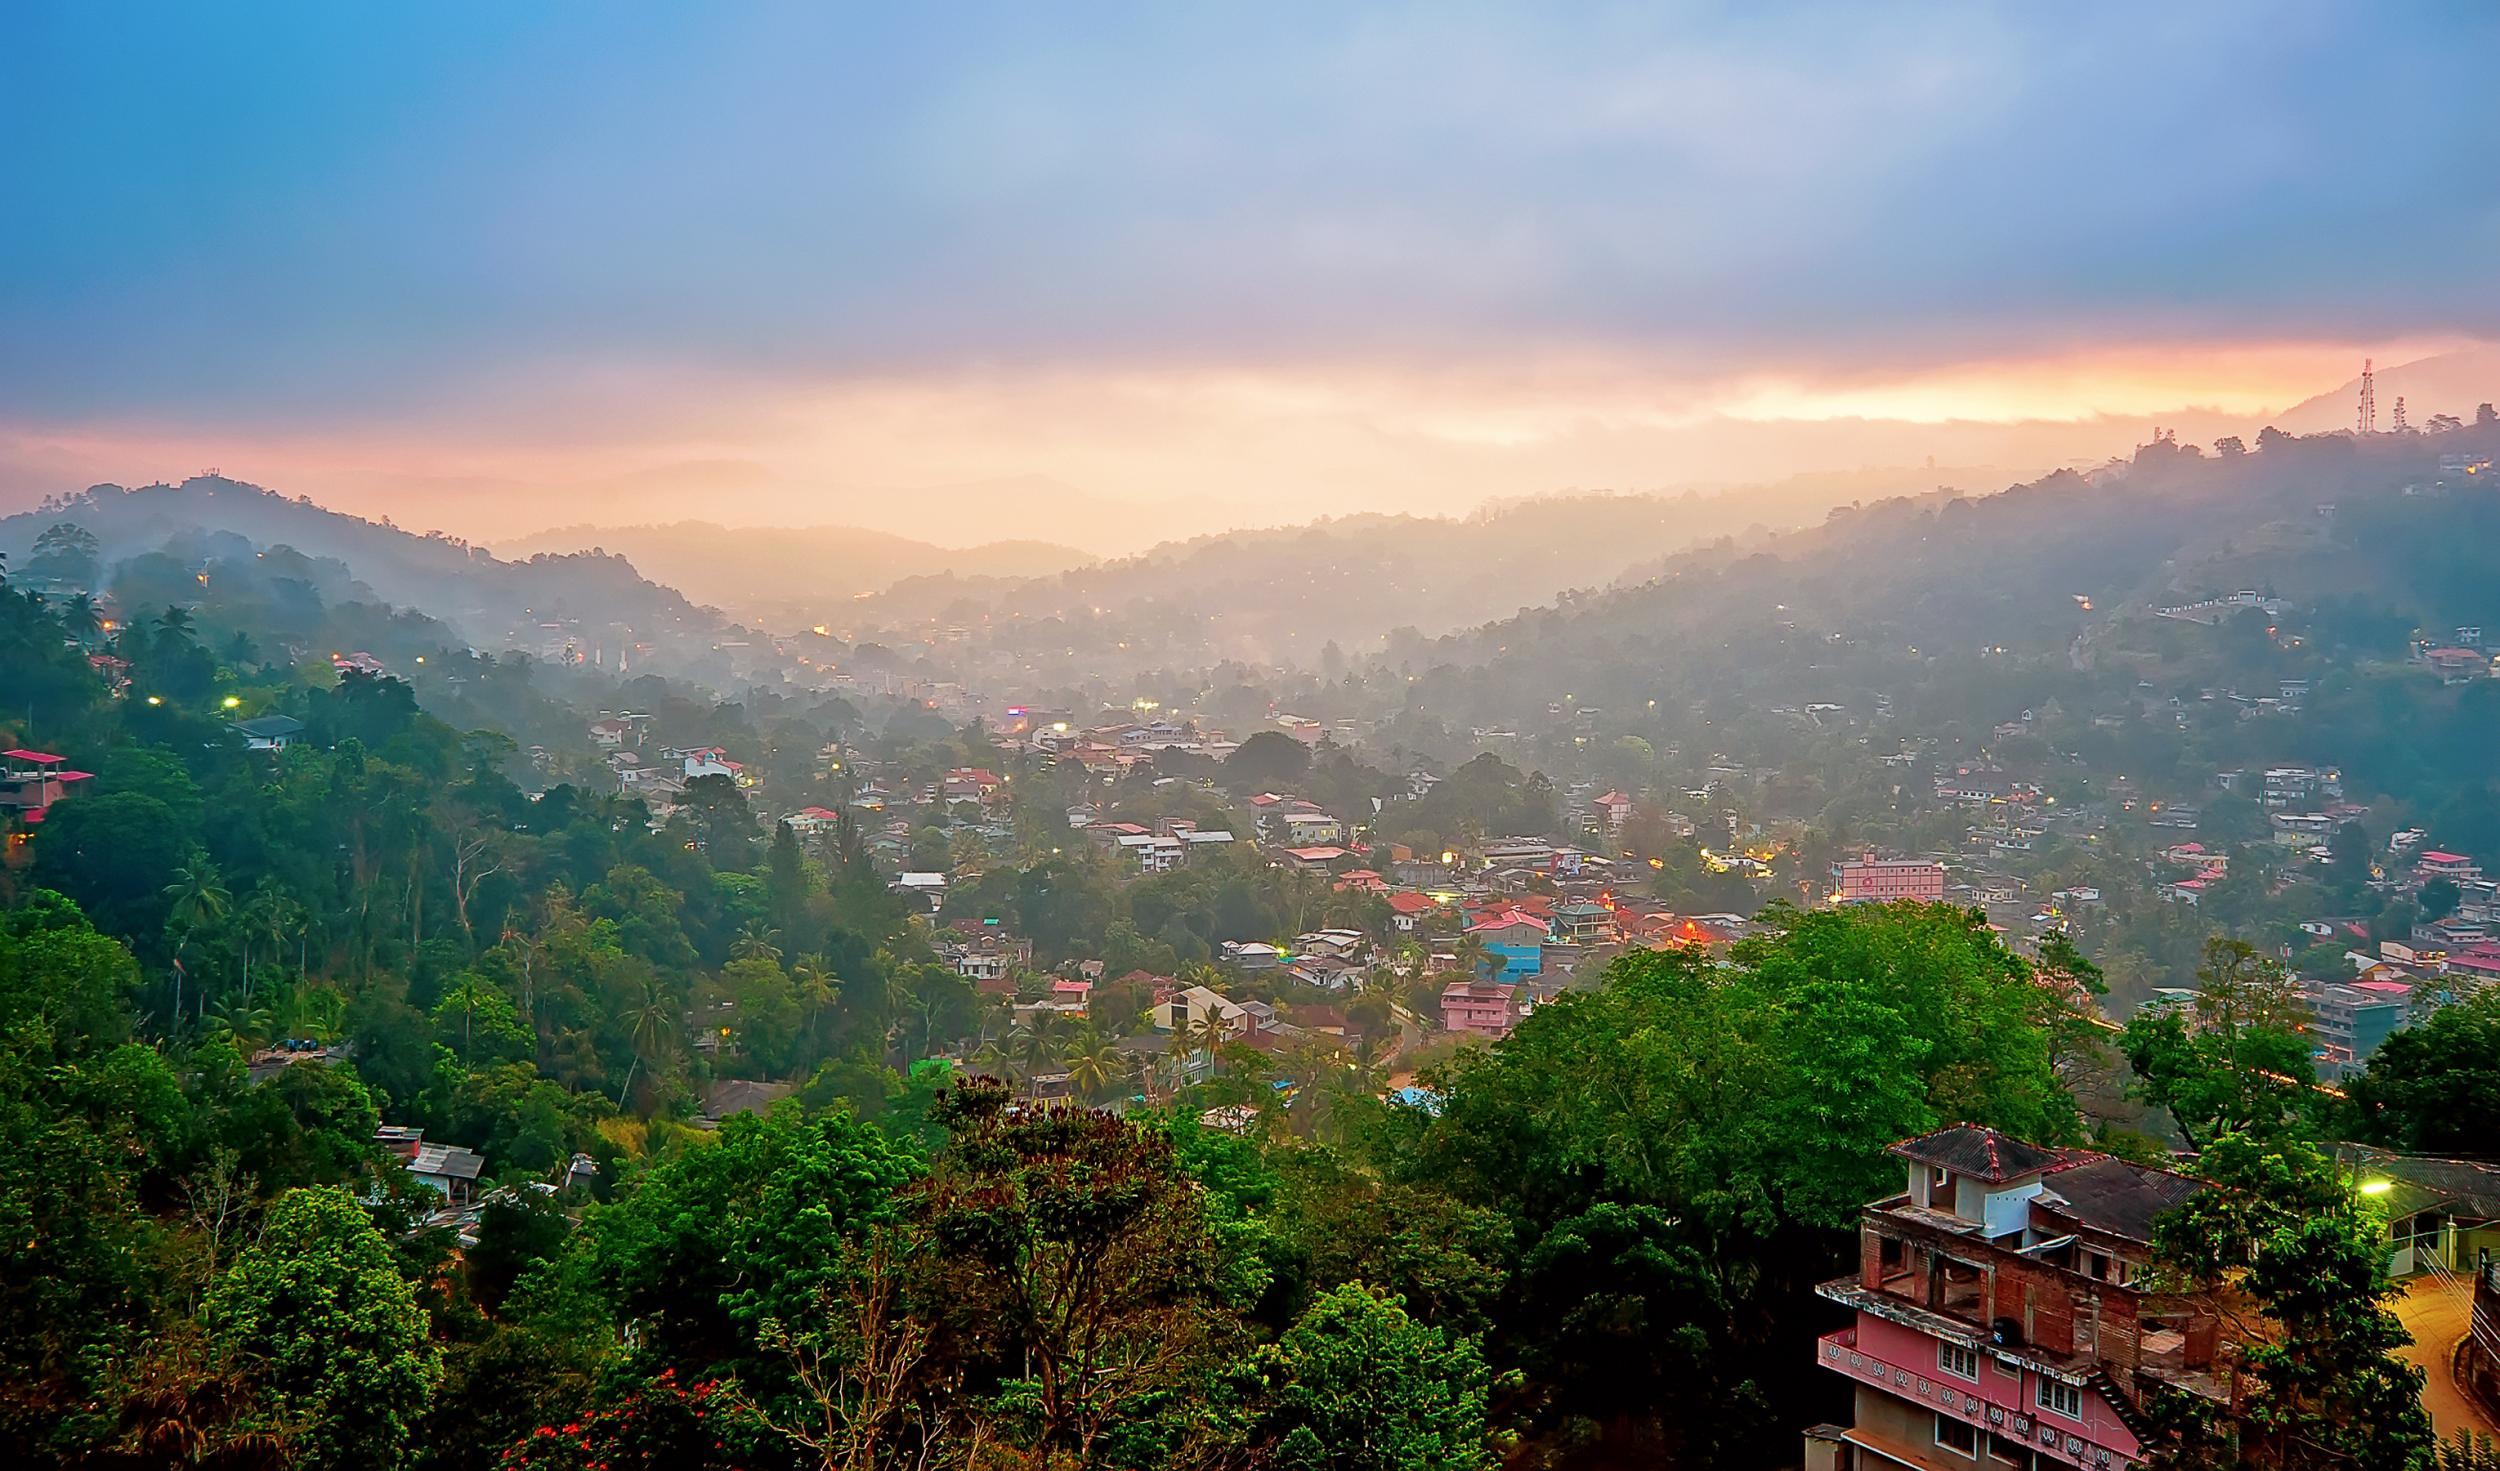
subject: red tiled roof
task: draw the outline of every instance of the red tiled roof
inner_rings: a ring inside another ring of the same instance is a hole
[[[1395,911],[1404,914],[1415,914],[1427,911],[1436,906],[1434,901],[1427,895],[1411,892],[1401,892],[1388,895],[1385,902]]]
[[[59,755],[22,748],[0,751],[0,755],[8,758],[42,764],[59,763],[67,758]]]

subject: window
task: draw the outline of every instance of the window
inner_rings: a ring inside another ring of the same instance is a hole
[[[1978,1430],[1969,1423],[1938,1414],[1935,1418],[1934,1440],[1936,1445],[1961,1455],[1975,1458],[1978,1450]]]
[[[1994,1461],[2016,1467],[2031,1465],[2031,1450],[2026,1444],[1992,1433],[1988,1438],[1989,1457]]]
[[[1931,1166],[1928,1184],[1929,1205],[1949,1208],[1953,1200],[1951,1171],[1941,1166]]]
[[[2079,1421],[2082,1417],[2082,1392],[2078,1387],[2061,1383],[2042,1375],[2038,1382],[2037,1402],[2040,1407],[2066,1418]]]
[[[1972,1381],[1978,1380],[1981,1360],[1977,1349],[1949,1342],[1939,1342],[1938,1347],[1938,1365],[1941,1372]]]

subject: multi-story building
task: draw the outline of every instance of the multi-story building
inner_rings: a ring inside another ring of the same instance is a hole
[[[1934,1471],[2042,1471],[2057,1467],[2129,1469],[2142,1457],[2151,1429],[2142,1409],[2145,1394],[2161,1384],[2222,1398],[2217,1368],[2233,1356],[2212,1306],[2201,1299],[2146,1290],[2154,1218],[2207,1187],[2193,1178],[2089,1151],[2040,1148],[1987,1128],[1963,1125],[1902,1142],[1891,1150],[1906,1166],[1906,1190],[1868,1204],[1861,1219],[1859,1272],[1819,1287],[1820,1295],[1854,1311],[1856,1322],[1818,1341],[1819,1363],[1855,1384],[1853,1423],[1807,1432],[1807,1471],[1866,1471],[1903,1466]]]
[[[1908,859],[1879,859],[1870,853],[1860,860],[1837,865],[1835,897],[1845,902],[1887,903],[1900,901],[1939,902],[1945,897],[1946,871],[1937,863]]]

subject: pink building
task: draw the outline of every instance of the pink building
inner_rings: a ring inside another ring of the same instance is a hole
[[[2154,1219],[2207,1186],[2193,1178],[2087,1151],[2040,1148],[1989,1129],[1965,1124],[1897,1144],[1891,1151],[1905,1162],[1906,1190],[1867,1205],[1861,1222],[1859,1272],[1819,1287],[1820,1295],[1854,1311],[1855,1323],[1818,1341],[1819,1363],[1855,1384],[1853,1423],[1807,1431],[1807,1471],[1866,1471],[1903,1466],[1937,1471],[2133,1468],[2153,1431],[2142,1409],[2145,1392],[2161,1384],[2220,1399],[2227,1393],[2215,1368],[2233,1355],[2211,1305],[2198,1298],[2152,1293],[2143,1287]]]
[[[1845,902],[1889,903],[1898,901],[1941,902],[1945,891],[1945,871],[1939,863],[1905,859],[1877,859],[1870,852],[1859,861],[1838,865],[1836,897]]]
[[[1519,1020],[1515,988],[1510,985],[1491,981],[1452,982],[1443,990],[1440,1006],[1443,1025],[1451,1032],[1499,1039],[1506,1035]]]

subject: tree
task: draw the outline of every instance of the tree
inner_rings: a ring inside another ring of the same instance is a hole
[[[1019,1106],[996,1084],[966,1084],[940,1101],[937,1116],[950,1138],[915,1195],[916,1213],[935,1249],[928,1295],[943,1335],[972,1362],[1026,1381],[1035,1451],[1072,1453],[1077,1464],[1094,1464],[1101,1440],[1167,1395],[1201,1382],[1231,1345],[1231,1325],[1217,1298],[1226,1266],[1200,1193],[1178,1166],[1168,1141],[1109,1114],[1072,1108]]]
[[[2217,439],[2213,444],[2216,454],[2221,457],[2232,458],[2244,455],[2247,451],[2247,447],[2241,436],[2229,435]]]
[[[1485,1441],[1488,1371],[1473,1339],[1451,1340],[1442,1330],[1410,1317],[1402,1300],[1351,1283],[1327,1293],[1311,1306],[1265,1357],[1270,1374],[1279,1381],[1261,1430],[1273,1442],[1276,1464],[1298,1471],[1482,1471],[1495,1461]]]
[[[1128,1072],[1123,1055],[1111,1039],[1089,1023],[1077,1029],[1062,1049],[1061,1063],[1079,1097],[1096,1103],[1107,1095],[1115,1083],[1126,1079]]]
[[[847,1245],[895,1214],[896,1192],[916,1174],[911,1155],[841,1109],[806,1116],[787,1103],[770,1115],[739,1115],[726,1120],[711,1144],[652,1167],[630,1198],[591,1214],[576,1242],[580,1269],[623,1322],[663,1361],[710,1373],[754,1363],[761,1351],[757,1335],[767,1320],[800,1325],[849,1280]]]
[[[73,522],[59,522],[47,528],[35,539],[24,571],[30,576],[48,581],[57,588],[76,587],[83,595],[92,592],[100,567],[100,543],[93,533]]]
[[[2296,982],[2277,962],[2239,941],[2217,936],[2209,941],[2195,999],[2186,1006],[2140,1011],[2128,1022],[2120,1043],[2146,1100],[2165,1110],[2192,1149],[2228,1131],[2276,1131],[2312,1113],[2317,1106],[2310,1047],[2303,1033],[2309,1018]]]
[[[2356,1138],[2412,1152],[2472,1156],[2500,1155],[2500,1124],[2487,1104],[2500,1088],[2500,991],[2488,991],[2440,1010],[2423,1023],[2392,1035],[2383,1042],[2359,1077],[2348,1080],[2343,1115]]]
[[[2199,1468],[2412,1470],[2428,1463],[2435,1440],[2420,1399],[2424,1373],[2396,1356],[2411,1338],[2388,1305],[2397,1293],[2388,1276],[2383,1224],[2362,1183],[2343,1176],[2319,1150],[2299,1138],[2232,1131],[2214,1138],[2198,1159],[2199,1171],[2214,1184],[2155,1221],[2154,1254],[2160,1276],[2205,1295],[2229,1293],[2273,1325],[2244,1344],[2235,1416],[2186,1391],[2170,1390],[2150,1405],[2173,1439],[2152,1458],[2155,1465]]]
[[[428,1341],[428,1319],[398,1271],[393,1251],[352,1195],[341,1187],[291,1191],[272,1207],[262,1233],[209,1292],[202,1312],[213,1343],[236,1362],[263,1401],[264,1413],[300,1447],[300,1465],[343,1468],[390,1468],[404,1462],[441,1376],[439,1353]]]
[[[1788,1366],[1793,1344],[1767,1327],[1811,1311],[1817,1276],[1837,1273],[1863,1202],[1897,1187],[1887,1150],[1894,1141],[1959,1119],[1993,1124],[2027,1138],[2077,1139],[2081,1120],[2054,1070],[2056,1025],[2069,1004],[1994,940],[1981,915],[1941,905],[1766,911],[1767,934],[1732,948],[1727,966],[1681,951],[1631,953],[1608,966],[1602,987],[1544,1003],[1495,1048],[1470,1050],[1421,1078],[1438,1096],[1439,1110],[1391,1109],[1374,1145],[1390,1178],[1500,1213],[1531,1262],[1551,1241],[1555,1255],[1536,1296],[1510,1291],[1489,1340],[1515,1357],[1572,1323],[1590,1325],[1584,1393],[1554,1396],[1531,1410],[1530,1433],[1632,1460],[1670,1456],[1688,1427],[1677,1403],[1716,1405],[1712,1434],[1727,1448],[1759,1443],[1789,1411],[1805,1411]],[[1657,1331],[1636,1356],[1599,1344],[1603,1324],[1637,1313]],[[1598,1218],[1602,1206],[1645,1207],[1638,1219]],[[1698,1346],[1665,1337],[1669,1323],[1702,1332]],[[1709,1447],[1682,1445],[1685,1455],[1706,1462]]]
[[[1310,766],[1310,750],[1302,742],[1280,731],[1266,730],[1253,733],[1225,759],[1222,769],[1225,785],[1237,792],[1253,792],[1289,787],[1300,781]]]

